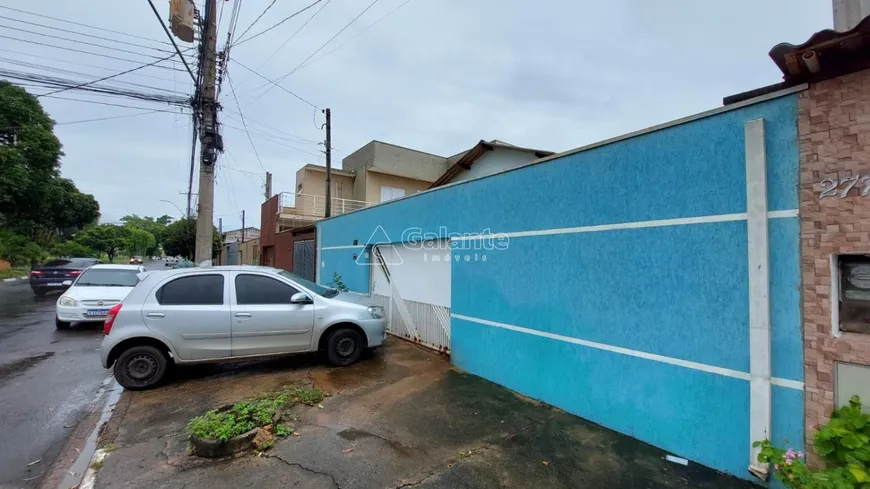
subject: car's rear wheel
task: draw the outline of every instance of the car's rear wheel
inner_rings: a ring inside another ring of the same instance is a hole
[[[32,290],[36,297],[43,297],[47,294],[47,290],[43,289],[32,289]]]
[[[163,352],[151,346],[143,345],[130,348],[121,353],[114,365],[114,376],[120,385],[129,390],[142,390],[154,387],[160,383],[166,373],[168,360]]]
[[[353,329],[349,328],[342,328],[332,332],[327,341],[327,357],[329,362],[337,366],[344,366],[349,365],[357,361],[360,357],[364,348],[364,343],[360,333]]]
[[[56,317],[56,329],[61,330],[66,330],[70,328],[71,326],[71,322],[63,321],[62,321]]]

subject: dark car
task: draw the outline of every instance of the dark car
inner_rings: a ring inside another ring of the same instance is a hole
[[[33,269],[30,274],[30,286],[36,296],[40,297],[44,296],[47,292],[55,290],[66,290],[75,279],[86,269],[95,264],[100,263],[100,261],[94,258],[65,258],[63,259],[53,259],[46,262],[40,267]]]

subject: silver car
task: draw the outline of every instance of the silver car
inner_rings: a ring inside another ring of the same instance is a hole
[[[123,387],[133,390],[146,389],[157,385],[162,379],[170,363],[187,364],[319,351],[323,352],[330,363],[341,366],[356,362],[365,349],[381,345],[387,335],[383,308],[371,303],[368,298],[324,287],[282,270],[267,267],[225,266],[140,273],[141,280],[123,301],[109,310],[104,325],[105,336],[101,348],[101,361],[105,369],[114,366],[114,376]]]

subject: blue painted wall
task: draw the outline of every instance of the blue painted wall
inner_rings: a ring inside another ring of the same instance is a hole
[[[505,173],[436,190],[320,222],[321,282],[329,282],[336,271],[353,291],[369,292],[369,266],[357,264],[352,256],[366,253],[363,246],[375,232],[378,242],[401,242],[404,229],[415,227],[436,233],[441,225],[453,233],[513,232],[740,213],[746,212],[744,121],[764,117],[767,154],[768,207],[770,211],[798,209],[797,96],[789,95]],[[747,229],[745,220],[725,222],[512,238],[506,251],[486,251],[487,261],[452,262],[451,313],[742,372],[749,372]],[[463,369],[698,462],[743,477],[748,477],[749,381],[453,318],[451,345],[453,363]],[[799,299],[799,225],[796,217],[769,219],[773,377],[803,381]],[[802,449],[803,431],[803,391],[774,385],[772,439]]]

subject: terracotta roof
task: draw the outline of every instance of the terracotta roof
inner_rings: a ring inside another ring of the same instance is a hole
[[[552,155],[555,152],[519,147],[498,140],[488,141],[480,140],[473,148],[468,151],[457,161],[446,170],[429,188],[434,188],[444,185],[464,170],[469,170],[474,163],[487,153],[497,148],[532,153],[538,158],[540,158]]]
[[[815,33],[808,40],[801,44],[779,43],[770,50],[769,55],[783,73],[785,81],[791,83],[809,82],[832,77],[870,67],[870,17],[866,17],[860,23],[850,30],[843,32],[827,29]]]

